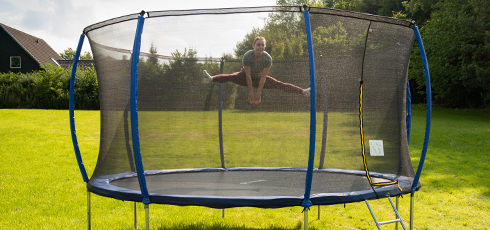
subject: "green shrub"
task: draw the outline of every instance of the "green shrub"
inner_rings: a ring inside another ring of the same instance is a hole
[[[0,108],[15,108],[56,109],[68,109],[69,105],[69,93],[71,70],[55,67],[48,65],[42,66],[40,71],[29,73],[0,73]],[[75,82],[75,109],[88,109],[95,110],[99,109],[98,85],[96,73],[93,67],[78,69]]]
[[[35,78],[37,77],[37,73],[33,73],[25,74],[8,72],[10,73],[2,74],[0,76],[0,108],[30,108],[33,96],[32,86]]]
[[[76,109],[96,110],[100,109],[99,95],[99,91],[97,77],[94,66],[81,70],[78,70],[75,81],[75,95],[74,100]]]
[[[38,72],[38,77],[34,79],[33,86],[33,90],[34,94],[33,103],[34,108],[45,109],[68,109],[68,95],[69,87],[70,71],[62,68],[53,68],[50,64],[40,67],[43,69]]]

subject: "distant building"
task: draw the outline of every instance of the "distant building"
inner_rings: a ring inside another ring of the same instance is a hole
[[[62,60],[59,54],[52,49],[44,40],[28,34],[0,23],[0,72],[21,72],[25,73],[39,70],[41,65],[51,64],[53,67],[60,66],[57,60]]]
[[[88,67],[92,67],[94,64],[94,60],[79,60],[78,65],[77,64],[78,69],[82,69]],[[73,60],[57,60],[58,64],[59,62],[60,67],[71,70],[73,66]]]

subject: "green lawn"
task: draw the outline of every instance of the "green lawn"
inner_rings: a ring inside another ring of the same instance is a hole
[[[0,229],[86,229],[86,189],[77,166],[70,135],[68,111],[46,110],[0,110],[0,214]],[[423,187],[416,195],[415,212],[415,229],[489,229],[490,223],[490,181],[489,176],[490,167],[490,113],[485,111],[466,110],[434,109],[429,150],[421,180]],[[151,229],[303,229],[302,207],[275,209],[239,208],[227,209],[223,219],[221,210],[199,207],[184,207],[161,205],[150,205]],[[309,218],[310,229],[376,229],[366,205],[362,202],[344,205],[322,206],[321,219],[317,220],[317,207],[311,207]],[[133,229],[133,203],[92,195],[92,229]],[[93,171],[97,158],[99,143],[99,111],[76,111],[77,132],[84,162],[89,174]],[[410,149],[414,165],[418,165],[425,127],[425,109],[414,109]],[[370,202],[379,219],[386,220],[393,217],[387,199]],[[401,198],[400,212],[408,227],[410,197]],[[139,229],[144,229],[144,210],[142,205],[138,204]],[[385,226],[387,230],[393,226]]]

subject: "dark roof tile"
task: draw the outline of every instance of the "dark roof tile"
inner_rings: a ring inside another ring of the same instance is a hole
[[[29,53],[30,53],[33,58],[39,63],[44,65],[48,63],[54,66],[58,66],[55,60],[63,60],[57,52],[56,52],[42,39],[28,34],[0,23],[0,25]]]

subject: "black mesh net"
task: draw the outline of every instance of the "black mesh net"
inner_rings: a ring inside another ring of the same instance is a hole
[[[307,168],[310,131],[310,98],[300,93],[293,93],[275,89],[263,89],[260,105],[248,104],[248,87],[231,83],[203,83],[204,69],[211,75],[239,72],[242,67],[241,59],[244,52],[252,49],[252,42],[256,35],[264,36],[267,40],[266,50],[274,60],[268,75],[278,80],[305,89],[310,86],[308,59],[304,21],[300,7],[255,8],[157,12],[149,12],[144,24],[138,70],[138,123],[142,160],[145,171],[159,170],[244,167],[249,168]],[[409,158],[405,122],[405,95],[408,64],[414,40],[411,24],[407,21],[334,10],[311,8],[311,19],[316,67],[317,126],[315,168],[364,171],[366,161],[369,172],[413,177],[413,168]],[[99,158],[92,179],[135,171],[131,132],[130,89],[131,56],[137,22],[134,14],[87,27],[85,31],[90,41],[99,82],[101,109],[101,138]],[[273,173],[275,179],[262,183],[254,183],[254,189],[245,190],[223,185],[235,181],[264,182],[254,173],[237,173],[225,175],[221,173],[203,173],[194,178],[171,176],[159,180],[149,176],[147,181],[150,192],[161,193],[236,196],[272,195],[283,188],[291,193],[279,192],[275,195],[303,196],[304,182],[290,184],[284,182],[307,173]],[[334,176],[328,177],[321,169],[314,174],[313,193],[346,192],[371,189],[365,174],[347,179]],[[139,190],[136,177],[125,181],[115,181],[114,185]],[[196,182],[196,186],[183,186],[192,182]],[[272,175],[268,169],[262,173]]]

